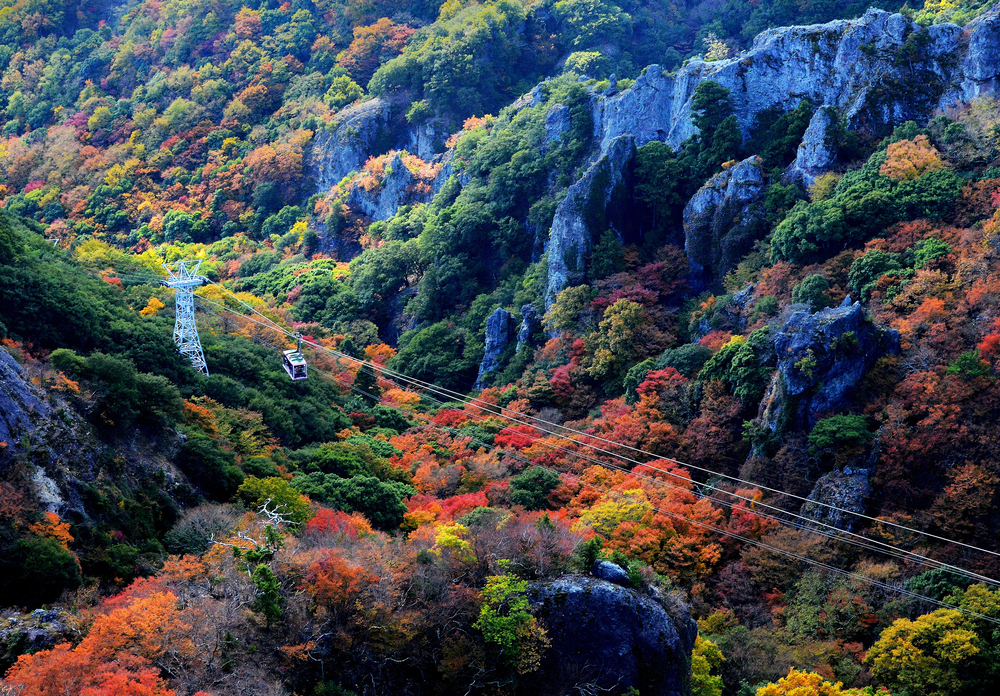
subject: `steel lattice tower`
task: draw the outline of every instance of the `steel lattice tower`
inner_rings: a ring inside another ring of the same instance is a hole
[[[175,289],[176,307],[175,312],[176,316],[174,332],[174,339],[180,353],[189,359],[193,367],[207,376],[209,374],[200,339],[196,328],[193,289],[206,283],[206,278],[196,275],[202,261],[182,261],[171,264],[163,264],[169,275],[169,279],[161,281],[161,284]]]

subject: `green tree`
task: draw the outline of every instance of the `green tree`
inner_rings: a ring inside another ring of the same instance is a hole
[[[560,0],[554,4],[555,13],[563,25],[562,40],[577,50],[605,44],[614,44],[620,42],[631,29],[632,18],[617,5],[599,0]]]
[[[713,81],[700,82],[692,97],[693,122],[699,133],[697,137],[696,169],[702,180],[714,172],[722,163],[740,157],[742,142],[742,136],[729,99],[729,90]]]
[[[409,332],[399,339],[399,352],[388,362],[388,367],[418,379],[434,383],[445,388],[458,389],[468,388],[475,376],[475,371],[482,354],[480,346],[477,355],[472,354],[467,332],[448,321],[441,321],[426,328]]]
[[[239,487],[237,493],[240,500],[250,509],[256,511],[267,502],[268,510],[281,513],[291,524],[302,525],[312,516],[309,500],[290,486],[289,482],[279,477],[258,478],[251,475]]]
[[[845,220],[843,208],[836,199],[825,199],[811,204],[801,201],[795,205],[775,230],[772,239],[772,260],[786,260],[798,263],[804,263],[818,258],[821,254],[834,251],[846,245],[852,239],[852,233]]]
[[[251,606],[252,610],[263,615],[268,628],[281,619],[286,601],[281,594],[281,585],[273,570],[267,564],[258,564],[252,574],[251,578],[256,590],[256,594]]]
[[[554,472],[538,467],[530,467],[523,472],[511,478],[510,485],[512,492],[511,497],[514,504],[520,505],[530,510],[540,510],[549,508],[547,500],[549,495],[561,482],[560,477]]]
[[[849,271],[848,278],[850,285],[865,302],[869,299],[879,280],[886,275],[894,275],[905,277],[913,273],[899,254],[887,253],[877,249],[872,249],[854,261]]]
[[[74,590],[82,584],[80,566],[74,555],[53,538],[32,535],[17,541],[1,566],[8,566],[4,570],[4,578],[0,582],[0,587],[5,586],[4,599],[6,604],[36,606],[42,603],[55,601],[64,590]]]
[[[357,476],[349,478],[344,478],[334,475],[315,472],[296,477],[291,483],[292,487],[314,500],[326,503],[345,512],[360,512],[375,526],[386,531],[397,529],[402,522],[407,509],[401,498],[416,494],[415,489],[405,483],[393,481],[381,481],[375,477]]]
[[[914,248],[914,267],[918,269],[922,268],[937,259],[949,255],[952,250],[949,244],[937,238],[931,237],[917,242]]]
[[[746,337],[735,337],[708,360],[698,375],[701,380],[722,380],[734,395],[747,407],[756,407],[763,395],[771,376],[776,359],[770,329],[766,327],[756,330]]]
[[[189,435],[176,459],[176,464],[194,485],[203,490],[210,499],[218,501],[226,501],[230,499],[244,480],[243,474],[237,466],[233,454],[223,449],[217,441],[203,434],[198,433]]]
[[[864,446],[870,443],[874,437],[868,426],[867,417],[860,415],[837,415],[818,421],[808,436],[811,449],[815,453],[821,450],[838,448],[846,446]]]
[[[828,294],[831,285],[825,276],[818,274],[808,276],[800,283],[793,288],[792,297],[794,303],[808,304],[812,311],[818,311],[832,305],[833,301]]]
[[[486,642],[496,651],[503,666],[522,674],[530,673],[539,667],[542,653],[549,643],[545,631],[531,614],[527,594],[528,584],[526,580],[520,580],[508,574],[489,576],[486,585],[482,591],[483,601],[478,619],[472,626],[481,631]]]

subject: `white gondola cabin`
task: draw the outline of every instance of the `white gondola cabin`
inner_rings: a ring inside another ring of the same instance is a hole
[[[283,351],[283,365],[290,378],[295,381],[307,379],[307,363],[302,353],[301,349],[302,345],[301,336],[295,335],[298,339],[298,345],[297,349]]]

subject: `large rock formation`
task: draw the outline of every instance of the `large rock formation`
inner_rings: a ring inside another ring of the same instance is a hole
[[[367,188],[357,185],[351,186],[347,198],[347,204],[353,209],[374,220],[386,220],[394,216],[401,206],[430,200],[433,192],[430,182],[424,182],[408,169],[402,158],[402,153],[397,151],[393,157],[386,163],[383,177],[378,186]]]
[[[802,506],[800,515],[820,523],[848,531],[852,531],[859,521],[858,515],[866,513],[866,500],[873,490],[870,481],[870,469],[848,468],[832,471],[821,477],[816,483],[807,501]]]
[[[836,143],[832,142],[831,130],[835,122],[836,115],[831,107],[822,107],[814,113],[797,149],[796,158],[790,166],[788,172],[789,178],[806,186],[811,186],[817,177],[830,169],[835,163],[837,158]]]
[[[683,223],[685,239],[685,250],[690,266],[690,284],[694,292],[698,292],[713,280],[718,280],[752,249],[753,243],[767,232],[763,204],[765,181],[760,157],[752,156],[720,173],[706,182],[690,200],[683,210]]]
[[[776,335],[775,340],[778,368],[775,378],[761,406],[761,421],[774,432],[778,427],[811,428],[822,414],[836,412],[842,409],[847,399],[866,371],[882,356],[899,351],[899,337],[896,331],[882,329],[873,323],[860,303],[851,303],[849,296],[840,307],[823,309],[815,314],[796,311]]]
[[[588,684],[595,693],[612,690],[622,694],[633,687],[645,696],[680,696],[688,694],[689,661],[698,629],[684,606],[658,594],[648,595],[598,579],[566,576],[548,584],[532,588],[531,600],[533,612],[547,629],[552,644],[545,652],[539,672],[533,676],[534,693],[547,694],[567,693]]]
[[[519,353],[523,346],[528,345],[531,341],[531,336],[541,327],[541,322],[537,311],[532,304],[526,304],[521,307],[522,320],[517,335],[517,346],[516,351]]]
[[[922,28],[903,15],[872,9],[859,18],[816,25],[770,29],[757,36],[751,48],[733,59],[711,62],[692,60],[674,74],[665,74],[659,66],[649,66],[629,89],[602,100],[598,108],[601,151],[606,151],[617,136],[632,135],[639,146],[653,140],[662,140],[676,148],[694,133],[691,100],[698,83],[711,80],[730,90],[730,99],[744,136],[750,133],[757,115],[768,109],[791,110],[805,98],[817,105],[837,108],[850,128],[868,127],[876,130],[909,119],[925,118],[935,109],[996,91],[1000,67],[1000,22],[995,12],[977,19],[964,29],[948,23]]]
[[[6,350],[0,349],[0,442],[8,443],[3,450],[12,450],[24,438],[32,433],[38,426],[38,421],[48,415],[49,407],[40,391],[33,387],[23,369]],[[0,457],[4,456],[4,451],[0,449]]]
[[[326,191],[338,183],[351,172],[360,170],[369,157],[386,153],[392,148],[401,125],[395,115],[395,110],[389,101],[382,99],[375,99],[350,107],[339,113],[327,130],[317,133],[314,138],[309,161],[318,191]]]
[[[497,308],[489,317],[486,324],[485,347],[484,356],[480,366],[474,388],[482,388],[486,386],[484,379],[489,375],[497,370],[500,365],[500,359],[514,335],[515,322],[512,314],[505,309]]]
[[[981,17],[964,29],[948,23],[922,28],[904,16],[873,9],[860,18],[817,25],[769,29],[758,36],[749,50],[730,60],[708,62],[693,59],[675,73],[666,73],[657,65],[648,66],[630,88],[598,97],[593,106],[596,138],[604,179],[616,177],[602,162],[618,160],[623,137],[629,139],[635,148],[657,139],[676,149],[696,132],[692,118],[692,98],[699,83],[713,81],[730,90],[730,101],[744,137],[749,135],[759,114],[771,109],[786,113],[806,98],[819,107],[798,160],[790,172],[807,184],[832,163],[835,152],[827,141],[828,127],[835,112],[848,129],[865,129],[876,134],[908,119],[926,119],[936,109],[997,91],[1000,74],[1000,20],[995,12]],[[593,168],[571,190],[553,224],[546,307],[561,289],[582,279],[582,270],[566,263],[565,253],[578,260],[591,248],[581,223],[584,213],[575,212],[581,200],[588,200],[593,178]]]
[[[566,196],[557,207],[549,235],[548,256],[548,282],[545,301],[547,309],[552,305],[558,292],[567,286],[581,283],[585,279],[586,261],[595,241],[605,229],[616,229],[615,212],[612,201],[628,188],[628,180],[636,149],[633,139],[623,135],[612,142],[603,156],[591,166],[581,179],[570,187]]]

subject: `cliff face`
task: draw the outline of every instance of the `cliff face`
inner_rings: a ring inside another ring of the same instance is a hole
[[[629,171],[635,156],[635,145],[631,136],[622,136],[611,143],[602,157],[592,165],[581,179],[570,187],[566,196],[557,207],[551,228],[548,249],[548,283],[546,295],[546,308],[550,307],[559,291],[568,286],[580,283],[585,279],[586,262],[596,238],[607,228],[614,229],[614,223],[609,219],[608,212],[615,194],[628,186]]]
[[[632,686],[645,696],[682,696],[689,693],[688,679],[691,654],[698,628],[684,607],[660,596],[643,594],[604,580],[579,577],[566,577],[535,588],[531,599],[533,612],[544,624],[552,643],[542,659],[541,669],[532,678],[536,688],[533,693],[548,694],[569,693],[584,684],[590,685],[594,693],[609,691],[624,693]]]
[[[932,110],[996,91],[1000,67],[1000,19],[995,13],[981,17],[964,29],[948,23],[922,28],[903,16],[873,9],[860,18],[817,25],[772,29],[759,34],[751,48],[733,59],[713,62],[694,60],[670,76],[662,72],[659,66],[652,66],[627,90],[599,101],[597,131],[603,153],[617,136],[632,134],[638,146],[653,140],[663,140],[675,148],[693,134],[691,99],[698,84],[709,79],[729,89],[732,104],[744,135],[748,134],[758,114],[773,107],[785,113],[806,98],[818,106],[834,106],[850,128],[887,126],[912,118],[925,118]]]
[[[33,387],[23,369],[7,351],[0,349],[0,441],[6,443],[5,450],[9,447],[13,450],[24,437],[29,436],[37,427],[39,421],[48,415],[49,407],[40,391]]]
[[[792,427],[810,429],[823,413],[832,413],[841,409],[864,374],[883,354],[899,352],[899,338],[896,331],[882,329],[873,323],[860,303],[851,303],[849,296],[840,307],[825,309],[815,313],[796,312],[775,336],[778,370],[773,384],[761,406],[762,421],[773,431],[783,423]]]
[[[1000,16],[995,12],[981,17],[964,28],[944,23],[923,29],[902,15],[871,9],[863,17],[817,25],[772,29],[758,35],[751,49],[732,59],[717,62],[691,61],[673,74],[665,74],[658,65],[650,65],[628,90],[596,97],[593,110],[599,164],[613,161],[624,137],[635,147],[661,140],[676,149],[696,132],[692,120],[692,97],[700,82],[715,81],[730,91],[730,100],[744,137],[749,136],[758,115],[767,110],[789,111],[807,98],[818,108],[789,174],[807,185],[834,162],[836,154],[829,142],[829,133],[836,120],[849,129],[880,133],[908,119],[925,120],[935,109],[996,92],[1000,78]],[[550,235],[547,306],[561,289],[581,279],[563,259],[568,249],[589,250],[583,230],[583,214],[574,203],[580,186],[593,177],[590,171],[573,187],[558,211]],[[706,238],[701,228],[688,235],[688,257],[693,263],[695,285],[704,281],[721,257],[718,247],[726,240]],[[717,210],[719,200],[702,205]]]
[[[488,319],[486,325],[484,356],[480,366],[474,388],[482,388],[487,385],[483,380],[498,369],[500,365],[500,358],[510,342],[516,335],[515,331],[516,323],[511,313],[501,308],[497,308]]]
[[[395,117],[393,105],[387,100],[375,99],[351,107],[338,114],[330,129],[316,134],[311,150],[309,163],[318,191],[326,191],[338,183],[351,172],[360,170],[369,157],[388,152],[395,143],[400,125]]]
[[[713,279],[719,279],[752,249],[753,243],[766,233],[764,210],[762,206],[765,184],[760,158],[753,156],[719,173],[703,185],[683,209],[685,248],[691,271],[689,282],[693,291],[697,292]]]
[[[386,220],[392,217],[401,206],[430,201],[433,192],[429,181],[425,187],[419,186],[422,182],[404,163],[401,153],[397,152],[386,165],[384,175],[378,187],[370,190],[359,186],[351,186],[347,198],[347,205],[373,220]]]

